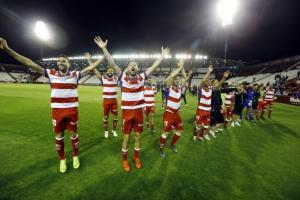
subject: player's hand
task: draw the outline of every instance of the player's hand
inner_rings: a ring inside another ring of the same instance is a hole
[[[169,54],[170,53],[170,49],[166,47],[167,48],[161,47],[162,56],[165,56]]]
[[[5,40],[2,38],[0,38],[0,49],[4,50],[8,48],[8,46],[6,40]]]
[[[213,65],[210,64],[208,68],[208,72],[211,73],[213,70]]]
[[[92,58],[91,54],[89,52],[87,52],[85,53],[84,54],[86,60],[91,60]]]
[[[223,76],[226,78],[228,78],[230,74],[230,71],[228,70],[224,72]]]
[[[94,39],[94,41],[101,49],[106,48],[108,40],[107,39],[104,43],[103,40],[98,36],[97,35]]]
[[[179,68],[183,68],[184,64],[184,60],[182,59],[181,58],[177,64],[178,69]]]

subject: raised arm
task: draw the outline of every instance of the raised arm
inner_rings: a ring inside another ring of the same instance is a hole
[[[7,43],[3,38],[0,38],[0,49],[4,50],[7,53],[11,56],[16,60],[26,66],[34,70],[39,73],[44,75],[44,68],[35,63],[30,59],[23,56],[19,54],[10,48]]]
[[[170,51],[169,48],[165,48],[165,50],[162,46],[161,50],[161,54],[159,58],[147,69],[145,73],[146,73],[147,77],[149,75],[156,70],[156,69],[159,65],[166,55],[168,55]]]
[[[86,52],[84,55],[86,59],[90,66],[92,63],[92,57],[90,53]],[[97,77],[101,80],[102,76],[100,72],[95,68],[94,70],[93,68],[93,71]]]
[[[107,41],[108,43],[107,39],[104,43],[102,40],[99,36],[96,36],[94,39],[95,43],[101,48],[104,55],[110,66],[113,67],[114,70],[117,76],[120,76],[122,72],[119,66],[116,65],[113,59],[113,58],[108,51],[106,47],[107,45]]]
[[[222,85],[228,77],[230,73],[230,71],[226,70],[228,71],[225,71],[221,80],[219,83],[218,87],[221,87]]]
[[[213,70],[213,66],[211,65],[209,65],[208,70],[206,74],[201,81],[200,84],[201,87],[205,84],[209,76],[212,72]]]
[[[165,80],[165,82],[166,86],[170,87],[172,84],[172,79],[182,70],[183,66],[182,64],[182,66],[177,68],[171,72],[171,73]]]

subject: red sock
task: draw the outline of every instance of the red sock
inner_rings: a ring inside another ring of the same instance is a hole
[[[196,136],[197,137],[199,132],[197,128],[194,128],[194,136]]]
[[[160,149],[163,149],[167,139],[167,137],[163,134],[160,138]]]
[[[206,129],[204,128],[202,128],[200,132],[200,135],[198,136],[203,137],[204,135],[204,133]]]
[[[139,157],[140,149],[134,148],[134,159],[138,159]]]
[[[118,119],[113,119],[113,130],[116,130],[117,125],[118,121]]]
[[[122,149],[122,157],[123,161],[129,160],[128,159],[128,149]]]
[[[79,138],[78,133],[75,138],[71,137],[71,141],[73,152],[73,156],[78,156],[79,146]]]
[[[56,149],[58,153],[60,160],[64,160],[65,159],[64,148],[64,138],[56,138]]]
[[[108,121],[107,120],[103,120],[104,124],[104,130],[107,131],[108,131]]]
[[[175,145],[178,140],[180,137],[181,136],[177,134],[179,133],[175,133],[172,138],[171,144],[174,145]]]

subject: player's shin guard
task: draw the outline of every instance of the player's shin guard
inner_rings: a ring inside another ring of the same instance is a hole
[[[65,160],[64,147],[64,140],[63,136],[62,138],[57,138],[56,136],[56,149],[58,153],[60,160]]]
[[[71,137],[71,141],[73,153],[73,156],[78,156],[79,148],[79,137],[77,133],[75,137]]]
[[[171,143],[173,145],[175,145],[179,138],[180,138],[181,134],[182,133],[177,132],[173,135]]]
[[[113,130],[116,130],[117,125],[118,121],[118,119],[113,119]]]
[[[108,120],[103,119],[104,126],[104,130],[107,131],[108,131]]]
[[[164,145],[165,145],[167,139],[167,135],[163,134],[162,135],[160,138],[160,149],[163,150],[164,149]]]
[[[136,148],[134,148],[134,160],[139,159],[140,149]]]
[[[122,157],[123,161],[127,161],[128,159],[128,149],[122,149]]]

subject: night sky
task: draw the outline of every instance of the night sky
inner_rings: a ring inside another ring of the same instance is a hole
[[[109,50],[115,53],[122,52],[136,52],[143,51],[151,53],[159,51],[162,44],[171,48],[172,53],[180,52],[203,53],[213,57],[223,57],[225,35],[225,31],[216,15],[215,10],[217,0],[129,0],[91,1],[87,0],[79,2],[51,0],[46,1],[20,0],[0,0],[0,36],[6,39],[11,47],[21,53],[33,59],[38,59],[40,54],[40,44],[31,34],[33,21],[40,19],[52,25],[55,35],[55,42],[45,47],[44,57],[51,57],[63,53],[70,55],[82,55],[86,50],[96,54],[98,50],[93,41],[93,36],[98,34],[105,39],[109,40]],[[300,0],[240,0],[240,9],[230,29],[228,58],[239,59],[246,61],[263,61],[291,56],[300,54]],[[2,51],[0,57],[0,62],[10,62]]]

